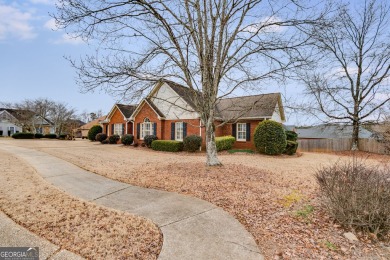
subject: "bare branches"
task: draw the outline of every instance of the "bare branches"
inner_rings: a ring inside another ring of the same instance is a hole
[[[354,126],[354,141],[357,145],[358,129],[362,121],[375,117],[380,108],[390,101],[390,84],[389,80],[390,72],[390,37],[388,30],[390,23],[390,10],[384,1],[366,0],[359,6],[354,5],[340,6],[334,16],[328,18],[328,22],[325,26],[315,27],[308,33],[314,38],[313,46],[319,55],[315,57],[318,61],[318,66],[311,71],[301,73],[301,77],[307,88],[309,94],[315,98],[319,110],[328,117],[337,120],[349,119]]]

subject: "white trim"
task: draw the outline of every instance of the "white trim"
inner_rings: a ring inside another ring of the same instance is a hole
[[[141,110],[144,105],[144,103],[148,104],[148,105],[154,112],[157,116],[158,120],[165,120],[165,117],[161,117],[150,104],[146,99],[143,99],[134,111],[132,115],[128,118],[126,119],[129,120],[134,121],[135,119],[135,118]]]
[[[246,140],[247,128],[247,123],[236,123],[236,141],[248,141]],[[245,133],[244,131],[239,131],[239,125],[244,125],[245,129]],[[244,132],[244,138],[239,138],[239,132],[242,132],[240,133]]]
[[[114,104],[113,108],[111,110],[106,117],[106,119],[109,119],[109,122],[113,114],[113,111],[116,107],[119,111],[123,116],[126,121],[126,118],[124,114],[122,112],[117,105],[118,104]]]
[[[183,141],[184,137],[183,134],[184,136],[184,124],[181,120],[180,122],[175,122],[175,140],[178,141]],[[177,125],[178,125],[181,124],[181,138],[178,138],[178,129]]]

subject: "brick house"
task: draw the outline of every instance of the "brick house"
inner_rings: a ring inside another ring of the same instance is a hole
[[[129,120],[130,117],[136,108],[136,106],[134,105],[115,104],[109,113],[101,123],[103,129],[103,133],[107,134],[109,136],[116,134],[120,136],[127,134],[133,134],[134,132],[133,126],[133,122]]]
[[[125,113],[119,113],[120,108],[115,106],[109,115],[111,119],[118,118],[113,121],[123,124],[123,127],[127,127],[124,132],[134,134],[135,142],[143,142],[144,136],[152,134],[156,135],[160,140],[176,140],[181,141],[188,135],[200,135],[203,139],[203,143],[205,143],[205,127],[201,125],[200,115],[196,112],[196,108],[192,97],[201,97],[200,93],[168,80],[159,80],[146,98],[141,101],[137,107],[133,106]],[[284,111],[280,93],[267,94],[230,98],[219,99],[216,105],[216,136],[233,135],[236,139],[235,148],[254,148],[253,139],[254,131],[259,122],[270,119],[282,123],[285,121]],[[129,112],[134,108],[131,114]]]

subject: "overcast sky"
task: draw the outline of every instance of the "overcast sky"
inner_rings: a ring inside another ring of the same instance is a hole
[[[26,0],[20,1],[0,0],[0,101],[7,102],[18,102],[24,99],[47,98],[57,101],[66,103],[70,106],[77,109],[78,113],[85,111],[92,112],[100,109],[106,114],[118,100],[104,93],[92,93],[84,94],[80,93],[79,88],[75,81],[76,73],[64,56],[69,56],[76,59],[83,56],[94,49],[79,39],[74,39],[62,31],[55,30],[55,23],[48,13],[55,13],[55,0]],[[263,92],[284,92],[283,88],[271,86]],[[289,87],[287,97],[297,93],[297,89]],[[290,115],[288,124],[295,123],[296,118]]]
[[[116,100],[105,93],[95,93],[81,94],[75,82],[75,71],[63,57],[70,56],[74,58],[82,56],[90,50],[87,45],[78,39],[73,39],[62,31],[53,31],[55,24],[49,13],[55,12],[54,0],[30,0],[16,1],[0,0],[0,101],[7,102],[17,102],[27,98],[31,99],[43,97],[66,103],[70,106],[76,108],[79,113],[85,110],[90,112],[102,109],[104,113],[108,113]]]

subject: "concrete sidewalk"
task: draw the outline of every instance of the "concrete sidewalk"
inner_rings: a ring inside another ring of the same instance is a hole
[[[237,220],[220,208],[210,203],[193,197],[157,190],[138,187],[115,181],[96,174],[91,173],[63,160],[39,151],[13,146],[7,144],[0,147],[6,151],[25,160],[36,169],[45,180],[64,191],[74,196],[108,207],[128,212],[151,219],[161,228],[163,235],[163,247],[158,259],[263,259],[253,238]]]
[[[39,247],[39,253],[40,259],[72,260],[84,259],[79,256],[73,253],[63,249],[40,237],[39,237],[26,229],[18,225],[2,212],[0,210],[0,247]]]

